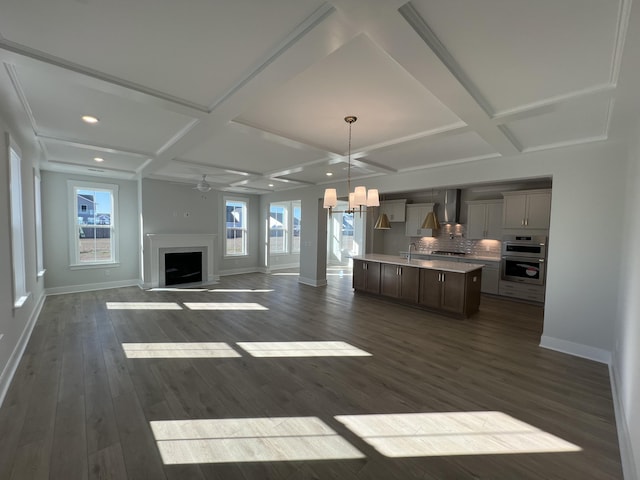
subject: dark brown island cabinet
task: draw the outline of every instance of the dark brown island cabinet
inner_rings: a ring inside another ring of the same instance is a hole
[[[482,265],[443,261],[409,260],[389,255],[370,254],[354,258],[353,269],[353,290],[382,296],[407,304],[466,318],[479,311],[482,270]]]

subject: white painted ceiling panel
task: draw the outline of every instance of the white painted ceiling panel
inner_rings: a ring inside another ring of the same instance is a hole
[[[347,153],[348,125],[343,121],[346,115],[355,115],[359,120],[353,124],[353,149],[389,141],[397,138],[443,128],[461,122],[454,114],[365,35],[361,35],[285,84],[277,91],[260,101],[237,118],[239,122],[323,148],[335,153]]]
[[[148,158],[136,155],[130,155],[120,152],[107,152],[95,149],[87,148],[81,148],[44,140],[43,142],[46,148],[47,156],[46,161],[52,161],[77,165],[93,166],[95,168],[108,170],[113,169],[133,173],[143,165]],[[95,157],[102,158],[104,161],[100,163],[94,160]]]
[[[73,75],[60,76],[51,74],[47,71],[57,67],[44,67],[16,66],[17,79],[25,95],[34,117],[38,134],[60,138],[72,139],[77,141],[112,146],[127,150],[131,150],[153,154],[175,135],[194,120],[189,117],[163,109],[149,103],[144,104],[109,93],[86,87],[73,81]],[[97,125],[86,125],[80,118],[86,114],[95,115],[101,120]]]
[[[80,0],[74,1],[23,0],[1,2],[0,33],[5,39],[71,62],[202,105],[209,105],[254,68],[308,16],[324,2],[317,0],[272,0],[268,1],[234,0],[191,0],[187,3],[170,0],[118,0],[108,1]]]
[[[496,112],[508,110],[533,103],[610,83],[611,79],[620,5],[620,0],[420,0],[413,0],[413,5]]]
[[[587,102],[574,102],[558,105],[553,112],[526,118],[505,124],[506,126],[521,144],[524,150],[567,144],[606,138],[607,132],[610,105],[611,101],[607,97]]]
[[[304,169],[281,176],[283,178],[310,183],[317,183],[341,181],[346,181],[348,177],[348,164],[343,161],[335,163],[328,161],[305,167]],[[351,178],[356,179],[359,177],[365,177],[384,173],[384,170],[372,166],[364,165],[354,165],[352,162],[351,169]],[[328,172],[333,174],[327,177]]]
[[[475,132],[466,132],[443,136],[436,138],[423,138],[374,152],[368,156],[370,160],[390,166],[398,170],[412,170],[437,164],[461,160],[494,156],[498,156],[494,149],[489,145]]]
[[[296,142],[274,136],[259,130],[228,124],[222,129],[194,148],[184,153],[181,158],[188,161],[219,166],[262,174],[276,170],[287,169],[299,164],[319,160],[327,153],[301,145]]]

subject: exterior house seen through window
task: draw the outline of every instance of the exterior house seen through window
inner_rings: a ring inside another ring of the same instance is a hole
[[[118,185],[92,184],[76,184],[70,182],[69,186],[71,201],[70,209],[73,217],[72,228],[70,235],[70,253],[72,265],[89,265],[111,263],[117,263],[117,232],[116,227],[117,197]]]
[[[225,249],[224,254],[227,256],[244,256],[248,255],[247,244],[247,202],[242,200],[225,199],[225,216],[226,220],[225,227]]]

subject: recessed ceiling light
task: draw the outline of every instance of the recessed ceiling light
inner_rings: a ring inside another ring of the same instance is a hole
[[[99,120],[97,117],[89,115],[84,115],[83,117],[82,115],[82,119],[85,123],[92,124],[96,124],[100,121]]]
[[[274,187],[274,184],[271,183],[267,185],[270,187]]]
[[[99,162],[99,163],[104,161],[104,159],[100,157],[94,157],[94,161]]]
[[[332,172],[328,172],[327,171],[326,176],[331,176],[334,174]]]

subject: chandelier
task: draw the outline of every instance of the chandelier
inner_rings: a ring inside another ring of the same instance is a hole
[[[371,189],[367,190],[365,186],[357,186],[352,193],[351,188],[351,149],[352,125],[358,118],[354,116],[347,116],[343,119],[349,124],[348,151],[348,163],[347,178],[348,200],[348,207],[347,212],[352,213],[358,209],[362,214],[362,207],[376,207],[380,205],[379,198],[379,194],[377,189]],[[324,201],[323,206],[329,210],[329,215],[333,214],[333,210],[337,205],[337,193],[335,188],[326,188],[324,194]]]

